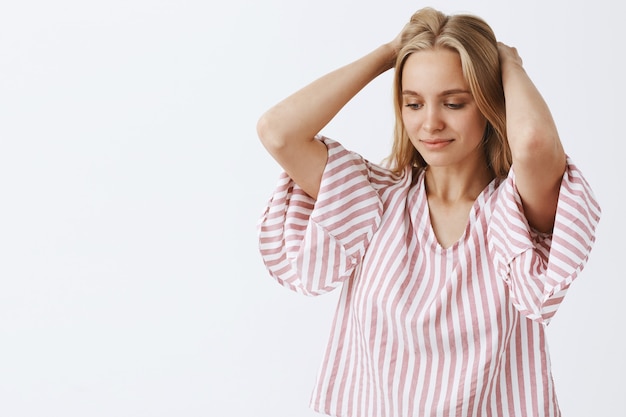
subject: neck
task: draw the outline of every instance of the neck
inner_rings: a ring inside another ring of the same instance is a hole
[[[474,201],[484,189],[492,180],[495,177],[484,161],[479,163],[460,167],[454,166],[436,167],[430,166],[426,168],[425,177],[426,192],[429,198],[435,198],[443,202],[454,203],[462,201]]]

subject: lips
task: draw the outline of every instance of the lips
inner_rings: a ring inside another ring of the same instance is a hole
[[[425,148],[432,150],[440,149],[445,147],[450,144],[455,140],[453,139],[423,139],[419,141],[423,144]]]
[[[451,142],[454,140],[452,139],[421,139],[420,141],[427,144],[437,144],[447,142]]]

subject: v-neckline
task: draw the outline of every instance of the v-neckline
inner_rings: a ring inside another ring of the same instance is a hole
[[[417,181],[415,185],[419,194],[421,194],[424,203],[423,214],[425,216],[424,231],[427,242],[431,246],[438,252],[443,253],[449,253],[455,251],[459,245],[469,237],[471,227],[480,210],[486,200],[486,196],[490,194],[497,184],[499,180],[496,176],[485,186],[474,201],[469,211],[467,220],[461,236],[453,243],[449,246],[445,247],[440,243],[435,233],[432,222],[430,208],[425,183],[425,170],[421,170]]]

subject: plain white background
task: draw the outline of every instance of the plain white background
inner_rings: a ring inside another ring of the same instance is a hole
[[[625,69],[620,57],[626,35],[615,1],[434,1],[428,4],[404,1],[236,1],[162,0],[54,1],[3,1],[0,10],[0,416],[9,417],[314,416],[307,406],[338,293],[315,299],[294,295],[271,281],[257,251],[256,224],[280,171],[256,138],[255,123],[263,111],[304,84],[392,39],[416,9],[429,4],[448,13],[470,12],[486,18],[501,40],[517,47],[529,72],[552,109],[567,151],[585,173],[604,209],[595,247],[586,269],[571,289],[549,329],[554,374],[564,417],[626,416],[622,402],[625,391],[624,234],[623,190]],[[380,161],[389,151],[392,130],[391,71],[373,82],[323,131],[373,161]]]

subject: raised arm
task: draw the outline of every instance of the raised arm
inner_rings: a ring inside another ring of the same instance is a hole
[[[521,197],[525,215],[531,226],[540,231],[547,232],[553,228],[556,212],[561,178],[565,170],[566,158],[551,112],[537,89],[526,73],[516,49],[499,42],[499,51],[506,106],[507,134],[511,150],[516,181],[516,185]]]
[[[327,150],[324,144],[313,138],[359,91],[380,74],[393,67],[397,51],[394,42],[381,46],[363,57],[316,80],[272,107],[260,119],[257,126],[258,134],[264,146],[290,177],[307,193],[317,199],[322,175],[327,159]]]

